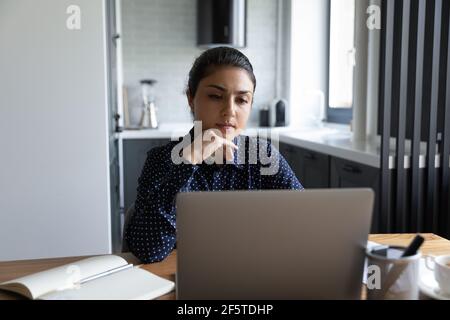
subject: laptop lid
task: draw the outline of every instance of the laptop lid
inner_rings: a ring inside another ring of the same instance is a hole
[[[317,189],[304,191],[286,190],[201,192],[180,193],[177,197],[177,266],[176,284],[178,299],[360,299],[364,262],[364,254],[372,217],[374,194],[371,189]]]

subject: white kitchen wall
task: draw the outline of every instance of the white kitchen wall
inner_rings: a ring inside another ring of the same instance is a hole
[[[197,0],[122,0],[124,86],[128,87],[129,104],[132,124],[136,124],[139,120],[141,98],[140,93],[139,80],[145,78],[153,78],[158,80],[156,95],[158,111],[158,119],[160,123],[175,122],[190,122],[191,118],[184,93],[187,81],[187,75],[195,58],[204,50],[196,46],[197,23],[196,8]],[[247,25],[247,47],[241,51],[248,56],[253,66],[257,80],[257,86],[252,115],[249,121],[250,126],[258,124],[258,108],[271,102],[275,97],[275,90],[277,15],[277,0],[248,0]]]

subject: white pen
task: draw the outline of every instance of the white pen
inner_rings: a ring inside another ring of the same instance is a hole
[[[129,264],[122,266],[112,269],[106,271],[83,279],[78,282],[78,284],[82,284],[88,281],[89,281],[114,273],[128,269],[133,267],[133,264]]]

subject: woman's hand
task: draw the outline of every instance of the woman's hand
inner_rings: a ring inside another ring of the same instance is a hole
[[[227,161],[233,161],[233,151],[239,149],[233,142],[223,137],[217,129],[209,129],[204,131],[202,135],[195,137],[194,142],[182,150],[182,156],[192,164],[198,164],[208,158],[221,148],[223,153]],[[220,161],[224,159],[218,159]]]

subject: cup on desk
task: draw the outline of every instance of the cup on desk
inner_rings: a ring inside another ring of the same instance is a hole
[[[450,255],[444,255],[436,257],[427,256],[425,262],[426,267],[431,270],[434,271],[434,275],[435,279],[439,286],[440,291],[444,295],[450,295]]]
[[[376,247],[367,253],[367,298],[370,300],[417,300],[419,296],[419,288],[418,284],[419,276],[419,261],[422,253],[418,252],[415,255],[402,257],[402,255],[406,248],[398,246],[383,246],[378,248]]]

